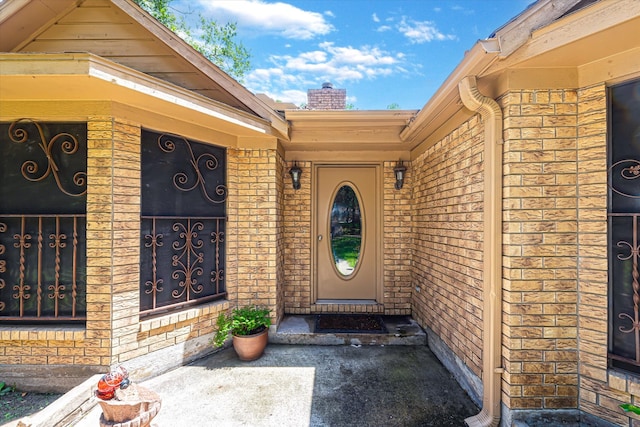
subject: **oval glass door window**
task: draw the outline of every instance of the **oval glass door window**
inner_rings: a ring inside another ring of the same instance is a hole
[[[347,185],[343,185],[337,192],[331,209],[330,222],[331,232],[330,237],[330,244],[334,262],[337,270],[344,276],[348,276],[352,275],[357,265],[361,254],[362,230],[362,223],[360,205],[356,194],[353,189]]]

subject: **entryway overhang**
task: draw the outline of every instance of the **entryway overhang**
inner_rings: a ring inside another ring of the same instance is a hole
[[[400,137],[400,133],[414,118],[419,110],[371,110],[367,111],[351,110],[285,110],[285,117],[290,125],[290,139],[282,143],[287,160],[301,160],[322,161],[348,158],[372,161],[408,159],[411,145]]]

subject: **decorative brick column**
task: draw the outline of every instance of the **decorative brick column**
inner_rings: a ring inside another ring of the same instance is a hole
[[[503,390],[504,402],[509,409],[577,409],[578,382],[577,343],[577,270],[578,243],[577,238],[577,202],[576,175],[578,171],[577,154],[577,98],[575,90],[524,90],[509,92],[501,101],[504,113],[505,154],[504,165],[504,230],[503,351],[504,361]]]

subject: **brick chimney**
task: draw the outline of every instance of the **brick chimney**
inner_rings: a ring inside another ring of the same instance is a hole
[[[307,108],[311,110],[344,110],[346,107],[346,89],[334,89],[333,84],[329,82],[322,83],[322,89],[309,89],[307,93],[308,102],[307,103]]]

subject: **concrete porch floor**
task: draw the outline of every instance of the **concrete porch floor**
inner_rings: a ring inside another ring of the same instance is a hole
[[[388,334],[320,334],[313,332],[314,316],[287,316],[270,337],[270,342],[261,358],[252,362],[241,362],[231,347],[194,362],[140,383],[162,396],[162,408],[151,425],[158,427],[179,425],[200,426],[296,426],[463,426],[465,418],[477,413],[479,409],[426,345],[426,333],[408,316],[383,317]],[[62,406],[71,411],[72,393],[87,396],[95,387],[95,381],[86,381],[82,391],[79,386],[35,416],[35,420],[45,420],[45,425],[72,425],[76,427],[94,427],[98,425],[101,412],[99,405],[87,410],[71,424],[52,424],[47,412],[54,413]]]

